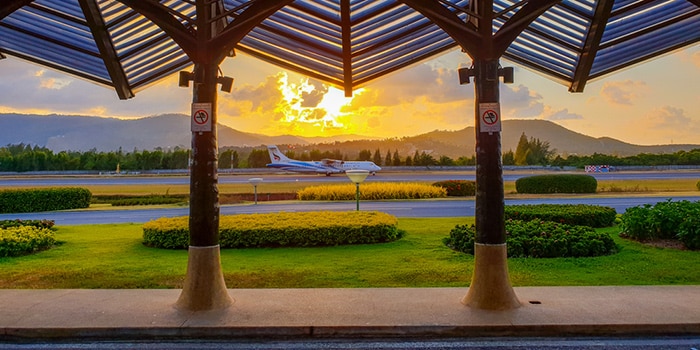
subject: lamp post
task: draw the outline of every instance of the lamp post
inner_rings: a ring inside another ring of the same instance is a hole
[[[253,185],[254,189],[254,202],[257,206],[257,185],[264,180],[261,178],[251,178],[247,181],[249,181],[249,183]]]
[[[359,211],[359,202],[360,194],[359,185],[365,180],[369,173],[369,171],[365,170],[349,170],[345,173],[351,181],[356,184],[356,210]]]

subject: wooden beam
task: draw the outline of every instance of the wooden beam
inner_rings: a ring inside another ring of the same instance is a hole
[[[554,5],[562,0],[530,0],[519,10],[511,17],[507,20],[494,36],[494,51],[493,53],[495,57],[501,57],[514,40],[537,18]]]
[[[258,0],[247,8],[237,17],[232,22],[227,25],[225,29],[211,40],[207,46],[210,50],[211,59],[217,60],[217,62],[221,62],[232,49],[253,29],[275,12],[287,5],[292,3],[295,0]]]
[[[24,6],[25,6],[34,1],[35,0],[5,0],[4,3],[0,5],[0,20],[1,20],[15,11]]]
[[[127,77],[106,26],[98,5],[95,0],[79,0],[80,5],[103,61],[113,83],[115,89],[119,98],[123,100],[131,98],[135,96],[131,88]]]
[[[346,97],[352,97],[353,81],[352,54],[351,31],[350,0],[341,0],[341,24],[342,46],[343,71],[344,73],[344,91]]]
[[[194,31],[184,25],[172,15],[168,8],[161,4],[156,0],[115,0],[122,3],[147,18],[159,27],[171,37],[190,58],[194,61],[198,55],[197,46],[197,41],[194,35]]]
[[[603,35],[607,23],[610,17],[614,0],[600,0],[597,4],[594,15],[587,34],[578,63],[575,69],[573,79],[568,91],[572,92],[583,92],[600,45],[600,41]]]
[[[470,23],[462,21],[456,14],[449,10],[438,1],[434,0],[398,0],[419,12],[441,28],[447,33],[461,46],[463,50],[473,58],[482,56],[484,38],[476,32],[474,25]]]

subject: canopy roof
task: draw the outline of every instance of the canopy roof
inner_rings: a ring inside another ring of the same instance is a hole
[[[275,12],[254,26],[235,46],[235,50],[244,52],[274,64],[350,90],[392,72],[457,47],[457,42],[444,30],[408,4],[417,2],[390,0],[297,0]],[[13,56],[66,72],[115,89],[120,98],[131,98],[134,92],[192,64],[185,52],[166,32],[128,5],[136,2],[128,0],[4,0],[0,6],[0,54]],[[582,91],[587,81],[700,41],[700,0],[562,0],[530,24],[505,52],[504,57],[569,86],[570,91]],[[469,28],[473,13],[467,0],[428,0],[419,2],[424,9],[445,18],[445,23]],[[165,6],[173,19],[186,28],[196,28],[196,8],[194,0],[138,0],[145,6]],[[218,5],[222,14],[218,20],[230,22],[241,16],[246,9],[275,2],[267,0],[221,0],[212,2]],[[529,1],[494,0],[494,33]]]

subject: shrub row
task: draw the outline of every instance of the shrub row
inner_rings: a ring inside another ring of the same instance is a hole
[[[30,189],[8,190],[0,191],[0,213],[15,213],[36,212],[60,210],[85,208],[89,207],[92,194],[88,189],[82,188],[47,188],[45,189]]]
[[[47,249],[56,243],[54,233],[51,229],[32,226],[18,226],[0,229],[0,257],[10,257],[24,255],[32,253],[36,251]]]
[[[53,220],[27,220],[16,219],[12,220],[0,220],[0,229],[5,229],[13,227],[28,226],[51,229],[55,224]]]
[[[657,239],[678,239],[689,249],[695,250],[700,249],[700,202],[691,202],[686,200],[674,202],[670,200],[657,203],[653,205],[649,204],[628,208],[621,218],[621,228],[622,234],[633,239],[643,241]]]
[[[321,212],[276,213],[268,214],[245,214],[220,217],[220,247],[226,248],[274,247],[291,246],[329,246],[351,244],[367,244],[393,241],[402,237],[403,233],[398,227],[398,219],[390,214],[370,211],[332,212]],[[148,222],[143,225],[144,245],[152,247],[171,249],[186,249],[189,245],[188,217],[163,218]]]
[[[595,193],[597,189],[597,181],[593,176],[578,174],[556,174],[554,175],[539,175],[520,178],[516,180],[516,191],[519,193],[537,194],[556,193]]]
[[[126,198],[115,200],[113,200],[109,203],[113,206],[125,206],[148,205],[175,204],[178,203],[187,203],[188,199],[183,197],[161,196],[142,196],[138,197]]]
[[[609,234],[596,232],[593,228],[586,226],[567,225],[549,221],[535,220],[530,221],[506,220],[506,242],[508,249],[508,257],[523,257],[544,258],[563,257],[588,257],[614,254],[618,249]],[[469,254],[474,254],[475,232],[475,226],[457,225],[443,241],[449,247],[455,250]]]
[[[571,225],[579,225],[593,227],[608,227],[614,224],[617,214],[614,208],[602,206],[589,205],[577,204],[579,205],[567,204],[562,205],[556,204],[540,204],[536,205],[511,205],[505,207],[505,218],[508,219],[528,221],[535,219],[550,221]]]
[[[447,193],[447,196],[474,196],[476,191],[476,186],[474,181],[462,180],[448,180],[436,182],[431,185],[441,187],[445,189]]]
[[[444,188],[430,185],[415,183],[383,183],[372,182],[360,185],[360,199],[365,200],[400,199],[414,199],[437,198],[443,198],[447,196],[447,192]],[[356,186],[353,184],[343,184],[339,185],[330,185],[310,186],[298,191],[297,193],[299,200],[354,200],[356,196]]]

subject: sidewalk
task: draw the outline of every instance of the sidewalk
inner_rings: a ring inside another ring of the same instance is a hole
[[[96,338],[118,339],[209,338],[380,337],[562,336],[645,335],[700,335],[700,286],[608,286],[604,287],[519,287],[514,290],[524,305],[516,310],[496,312],[470,309],[459,302],[468,288],[286,289],[230,289],[235,304],[224,311],[189,313],[173,309],[181,290],[0,290],[0,340],[24,338]]]

